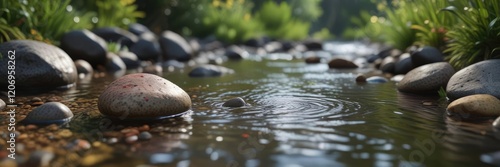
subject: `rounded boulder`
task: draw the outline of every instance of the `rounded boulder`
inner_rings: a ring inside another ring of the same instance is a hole
[[[152,119],[159,119],[179,116],[188,111],[191,107],[191,100],[188,94],[182,89],[173,83],[161,77],[152,74],[140,73],[136,73],[123,76],[114,81],[103,91],[98,100],[98,106],[99,110],[102,114],[113,118],[124,119],[143,119],[147,120]]]
[[[8,84],[8,78],[9,75],[16,77],[11,79],[15,81],[15,90],[43,90],[55,88],[65,88],[73,86],[77,79],[77,70],[71,58],[62,50],[55,46],[41,42],[29,40],[15,40],[0,44],[0,51],[3,55],[0,61],[0,79],[0,85],[3,89],[7,89]]]
[[[48,102],[32,110],[26,117],[22,122],[26,124],[59,124],[69,122],[74,115],[73,114],[71,110],[65,105],[59,102]]]
[[[457,99],[448,105],[447,110],[450,115],[458,115],[462,118],[473,118],[478,116],[487,117],[500,116],[500,100],[493,96],[488,94],[477,94],[473,95],[467,96]]]
[[[436,93],[441,87],[445,87],[448,82],[449,78],[456,72],[453,68],[449,63],[445,62],[435,63],[429,64],[422,66],[416,68],[407,73],[403,79],[398,83],[397,88],[399,91],[404,92],[421,94],[424,93]]]
[[[460,70],[451,77],[446,88],[448,99],[453,100],[462,97],[475,94],[489,94],[494,96],[500,99],[500,59],[491,59],[476,63],[469,66]]]

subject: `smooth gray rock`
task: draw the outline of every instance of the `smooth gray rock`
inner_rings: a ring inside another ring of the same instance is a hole
[[[170,31],[166,30],[168,31],[164,31],[160,37],[159,41],[162,52],[164,62],[166,60],[170,60],[187,61],[191,59],[193,52],[192,48],[189,44],[183,37],[178,34],[174,32]]]
[[[453,68],[449,63],[445,62],[440,62],[438,63],[433,63],[418,67],[414,69],[407,73],[403,79],[398,83],[397,88],[399,91],[404,92],[420,94],[431,93],[436,93],[441,87],[445,87],[448,82],[449,78],[456,72]]]
[[[469,66],[460,70],[451,77],[448,83],[447,88],[447,95],[450,100],[454,100],[466,96],[476,94],[489,94],[494,96],[500,99],[500,59],[490,59],[492,60],[487,60],[476,63]]]
[[[121,51],[116,54],[119,56],[126,66],[126,69],[135,69],[139,67],[141,63],[136,54],[135,54],[131,52],[125,51]]]
[[[15,67],[15,87],[16,91],[29,90],[45,90],[64,87],[65,88],[73,86],[77,79],[77,70],[71,58],[62,50],[55,46],[41,42],[30,40],[14,40],[0,44],[0,52],[3,55],[0,61],[0,85],[1,89],[7,89],[8,84],[8,66]],[[13,61],[9,63],[10,59]]]
[[[59,102],[48,102],[32,110],[26,117],[22,122],[25,124],[59,124],[69,122],[73,116],[73,114],[71,110],[65,105]]]
[[[221,66],[214,65],[208,64],[204,64],[206,65],[202,65],[195,68],[188,74],[191,77],[213,77],[220,76],[226,74],[230,74],[234,73],[234,70]]]
[[[222,106],[225,107],[242,107],[246,105],[246,102],[240,97],[235,97],[237,98],[233,98],[225,102],[224,102]]]
[[[128,29],[128,31],[138,36],[139,36],[145,33],[151,33],[151,31],[145,26],[139,23],[131,23],[133,24],[129,24]]]
[[[105,65],[106,61],[107,45],[105,40],[93,33],[87,30],[75,30],[67,33],[63,35],[60,41],[61,45],[59,46],[74,60],[82,59],[90,63],[94,68],[98,65]]]
[[[140,36],[138,41],[133,45],[129,48],[130,52],[135,53],[140,60],[158,61],[158,57],[159,58],[161,54],[160,47],[158,41],[153,33],[145,33]]]
[[[78,74],[89,74],[93,73],[93,69],[91,65],[91,64],[84,60],[79,59],[79,60],[74,61],[74,63],[76,67]]]
[[[385,73],[389,73],[393,74],[395,71],[395,65],[397,61],[397,59],[392,56],[387,56],[389,57],[385,57],[382,61],[379,68],[381,71]]]
[[[385,78],[380,76],[374,76],[366,78],[366,82],[369,83],[385,83],[389,81]]]
[[[413,64],[409,53],[405,53],[401,55],[399,59],[395,64],[394,70],[395,74],[405,74],[412,70],[413,68]]]
[[[444,61],[444,57],[442,53],[436,48],[429,46],[425,46],[423,47],[418,49],[411,54],[411,56],[412,62],[415,67],[418,67],[427,64]]]
[[[129,48],[133,45],[138,41],[138,37],[134,34],[126,30],[116,27],[103,27],[105,28],[100,28],[92,30],[92,32],[104,39],[105,41],[109,42],[113,42],[121,44],[122,46],[126,46]]]
[[[108,52],[107,57],[106,69],[109,71],[113,72],[118,71],[123,71],[127,69],[127,67],[126,65],[120,57],[114,53],[110,52]]]
[[[234,60],[238,60],[247,58],[249,55],[249,53],[241,48],[242,47],[235,46],[237,45],[233,45],[226,49],[225,54],[229,59]]]
[[[99,97],[98,102],[99,111],[104,115],[114,118],[121,119],[138,119],[143,120],[168,118],[182,115],[191,108],[191,100],[189,95],[179,87],[173,83],[163,78],[156,75],[143,73],[136,73],[123,76],[114,81],[108,85]]]

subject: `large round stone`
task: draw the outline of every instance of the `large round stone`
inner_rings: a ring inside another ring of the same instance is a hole
[[[189,110],[191,106],[191,99],[187,93],[175,84],[163,78],[156,75],[143,73],[136,73],[123,76],[114,81],[103,91],[98,100],[98,107],[100,112],[104,115],[115,118],[122,119],[158,119],[177,116],[182,114]]]
[[[15,82],[15,90],[43,90],[62,87],[70,87],[77,81],[77,70],[71,58],[62,50],[52,45],[41,42],[29,40],[15,40],[0,44],[0,53],[3,55],[0,61],[0,85],[1,89],[7,89],[8,84],[8,76],[10,72],[15,78],[11,79]],[[9,68],[14,68],[13,70],[9,70]]]
[[[74,60],[82,59],[88,62],[95,67],[98,65],[105,65],[106,61],[106,51],[107,45],[105,40],[93,33],[87,30],[75,30],[67,33],[63,35],[60,41],[61,45],[59,46]]]
[[[451,77],[448,83],[447,88],[447,95],[450,100],[458,99],[458,98],[470,95],[477,94],[489,94],[494,96],[500,99],[500,59],[492,59],[473,64],[459,71]]]
[[[488,117],[495,116],[500,116],[500,100],[493,96],[486,94],[477,94],[463,97],[456,100],[449,104],[447,108],[448,112],[452,115],[457,115],[463,118],[473,118],[477,116],[484,116]]]
[[[436,93],[441,87],[445,87],[449,79],[455,72],[453,68],[449,63],[445,62],[440,62],[438,63],[434,63],[421,66],[414,69],[407,73],[403,79],[398,83],[397,88],[399,91],[403,92],[416,93],[420,94],[425,93]]]

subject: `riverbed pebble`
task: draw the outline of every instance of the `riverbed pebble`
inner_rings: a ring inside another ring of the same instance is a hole
[[[138,135],[138,139],[141,140],[148,140],[152,138],[152,134],[148,132],[144,131],[146,132],[142,132]]]
[[[6,107],[6,103],[1,99],[0,100],[0,110],[2,110]]]
[[[334,58],[336,59],[332,59],[328,64],[329,68],[338,69],[347,69],[358,68],[358,66],[351,61],[345,59],[339,58]]]
[[[398,83],[397,88],[399,91],[404,92],[421,94],[430,93],[436,93],[441,87],[445,87],[448,82],[449,78],[456,72],[453,68],[449,63],[445,62],[437,62],[439,63],[434,63],[421,66],[414,69],[407,73],[403,79]]]
[[[385,83],[389,81],[384,77],[378,76],[371,76],[373,77],[366,78],[366,82],[369,83]]]
[[[449,104],[447,108],[448,112],[452,115],[459,114],[463,118],[467,118],[468,115],[475,116],[484,116],[488,117],[495,116],[500,116],[500,100],[493,96],[488,94],[477,94],[463,97],[456,100]]]
[[[190,71],[188,75],[191,77],[215,77],[227,74],[231,74],[234,73],[234,70],[221,66],[208,64],[204,64],[197,67]]]
[[[441,52],[437,48],[429,46],[426,46],[419,48],[411,54],[411,61],[415,67],[418,67],[423,65],[432,63],[441,62],[444,60],[444,57]]]
[[[222,106],[227,107],[242,107],[246,105],[246,102],[240,97],[235,97],[237,98],[233,98],[225,102],[224,102]]]
[[[48,102],[32,110],[26,117],[22,122],[26,124],[54,124],[52,123],[58,124],[65,123],[69,121],[70,121],[73,116],[73,114],[71,110],[65,105],[59,102]]]
[[[447,92],[447,95],[450,100],[454,100],[466,96],[476,94],[489,94],[494,96],[500,99],[500,59],[490,59],[492,60],[487,60],[477,63],[471,65],[459,71],[451,77],[446,88]]]
[[[175,84],[163,78],[156,75],[143,73],[136,73],[123,76],[114,81],[103,91],[98,100],[98,107],[100,112],[104,115],[111,117],[122,119],[154,119],[177,116],[189,110],[191,106],[191,99],[187,93]]]
[[[366,76],[362,74],[358,74],[355,79],[356,82],[361,83],[365,83],[367,78]]]
[[[89,74],[93,73],[93,69],[91,65],[91,64],[84,60],[80,59],[75,61],[74,62],[74,63],[76,67],[78,74]]]

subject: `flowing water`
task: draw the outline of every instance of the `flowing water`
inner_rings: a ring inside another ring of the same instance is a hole
[[[285,54],[275,54],[249,60],[227,62],[222,65],[234,69],[237,73],[213,78],[191,78],[187,76],[188,69],[164,73],[164,77],[183,88],[193,99],[192,113],[184,117],[155,124],[151,126],[161,126],[162,132],[153,133],[156,137],[149,141],[140,143],[136,150],[126,153],[114,155],[114,159],[104,162],[105,166],[151,164],[161,166],[284,166],[291,167],[354,166],[487,166],[481,160],[481,154],[500,150],[500,146],[491,125],[491,120],[471,122],[465,122],[448,118],[445,112],[445,104],[436,96],[420,96],[404,94],[397,91],[394,82],[375,84],[357,84],[354,79],[358,73],[370,71],[370,69],[342,70],[332,70],[324,63],[311,65]],[[111,82],[114,78],[104,77],[81,83],[75,89],[61,94],[65,99],[97,101],[98,96],[105,86]],[[98,114],[95,104],[91,108],[79,110],[69,128],[82,133],[92,132],[98,122],[106,119]],[[358,43],[345,44],[333,43],[330,50],[342,53],[362,52],[366,48]],[[249,105],[239,108],[222,107],[223,102],[234,97],[242,97]],[[327,57],[328,53],[316,53]]]

